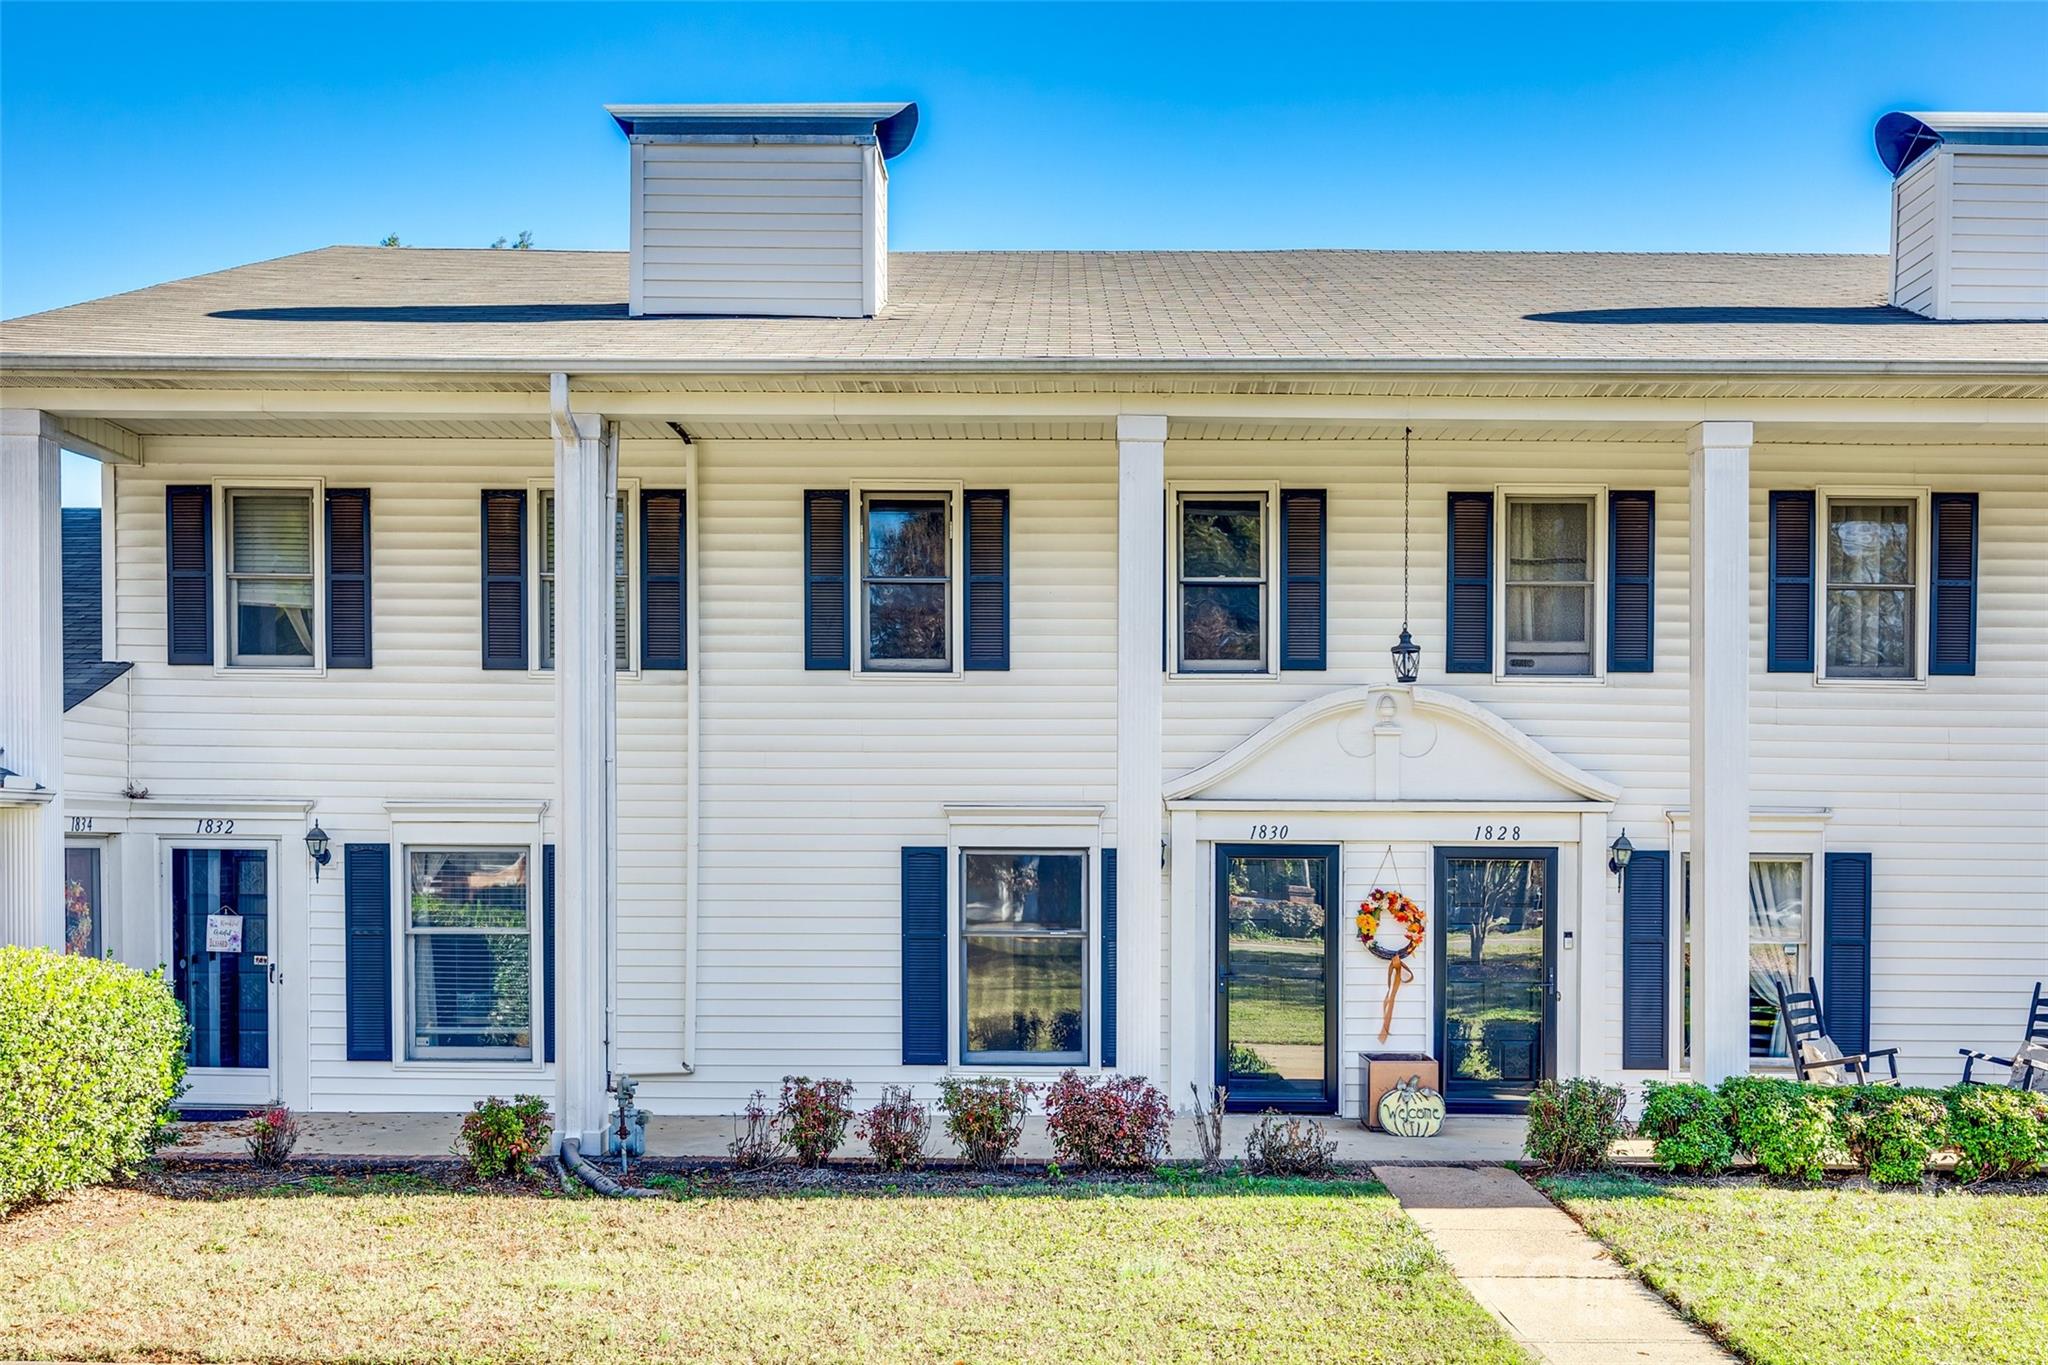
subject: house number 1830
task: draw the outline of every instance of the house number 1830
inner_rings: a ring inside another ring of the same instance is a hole
[[[1285,840],[1288,836],[1289,826],[1285,824],[1256,824],[1251,827],[1250,837],[1255,840]]]

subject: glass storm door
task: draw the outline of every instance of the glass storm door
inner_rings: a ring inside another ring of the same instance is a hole
[[[252,848],[180,848],[171,849],[169,875],[173,989],[190,1023],[187,1105],[260,1105],[274,1100],[271,939],[273,884],[268,850]]]
[[[1522,1107],[1538,1081],[1551,1073],[1554,1054],[1556,852],[1548,849],[1505,855],[1479,850],[1438,850],[1437,858],[1438,1055],[1442,1063],[1447,1104],[1464,1110],[1512,1111]]]
[[[1334,846],[1236,845],[1217,848],[1217,939],[1216,1076],[1231,1109],[1335,1112],[1337,1067],[1335,1027],[1337,940],[1329,915],[1338,865]]]

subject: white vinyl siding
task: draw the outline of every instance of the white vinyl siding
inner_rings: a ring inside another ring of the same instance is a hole
[[[1925,154],[1893,187],[1893,304],[1932,317],[1946,319],[2048,319],[2048,149],[1941,147]]]

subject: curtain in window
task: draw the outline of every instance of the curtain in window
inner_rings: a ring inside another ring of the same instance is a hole
[[[314,600],[311,547],[311,497],[300,494],[237,494],[232,498],[230,562],[237,622],[238,653],[258,655],[313,655],[312,611]]]
[[[1561,654],[1558,664],[1537,671],[1577,672],[1590,670],[1591,623],[1590,504],[1585,502],[1549,502],[1511,501],[1508,508],[1507,549],[1507,638],[1510,648]]]
[[[1845,677],[1903,675],[1910,672],[1912,623],[1911,508],[1904,504],[1835,503],[1829,505],[1827,651],[1830,670]]]
[[[1752,1056],[1789,1057],[1788,1037],[1779,1008],[1780,993],[1804,990],[1803,956],[1806,937],[1806,909],[1803,896],[1804,865],[1801,861],[1756,859],[1750,863],[1750,981],[1752,997]],[[1768,1043],[1758,1045],[1768,1020]]]

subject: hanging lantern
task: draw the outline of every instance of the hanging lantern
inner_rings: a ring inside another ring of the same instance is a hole
[[[1410,574],[1409,567],[1410,445],[1413,427],[1404,427],[1403,448],[1403,619],[1398,641],[1390,650],[1395,680],[1400,683],[1413,683],[1418,678],[1421,651],[1411,635],[1408,624]]]
[[[1411,683],[1418,678],[1421,649],[1414,641],[1404,621],[1398,642],[1390,651],[1396,682]]]

